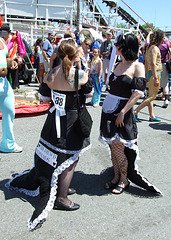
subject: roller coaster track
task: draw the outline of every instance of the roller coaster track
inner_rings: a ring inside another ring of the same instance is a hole
[[[122,17],[122,19],[126,21],[128,23],[132,25],[137,25],[138,23],[133,17],[122,8],[120,7],[118,7],[118,12],[117,10],[118,15]],[[117,6],[115,2],[113,1],[106,1],[104,0],[101,2],[106,3],[107,6],[113,7],[116,12],[116,6]],[[139,28],[144,35],[147,36],[148,34],[148,32],[140,25],[139,24]]]
[[[100,24],[106,26],[107,26],[107,22],[104,16],[103,15],[103,14],[100,9],[99,9],[97,5],[95,5],[95,9],[94,9],[97,14],[96,13],[95,18],[98,22],[99,20],[99,16],[100,18]],[[85,0],[84,2],[85,2],[87,6],[89,6],[90,11],[93,12],[93,6],[89,4],[89,0]]]
[[[135,29],[138,24],[138,22],[128,13],[122,8],[120,7],[118,7],[117,14],[122,17],[122,19],[126,21],[128,23],[132,25]],[[98,7],[98,6],[95,5],[95,12],[97,12],[96,16],[94,17],[98,20],[96,21],[99,21],[99,15],[100,17],[100,24],[106,26],[107,26],[107,22],[105,18],[104,19],[103,14]],[[103,0],[102,3],[104,3],[108,6],[114,9],[115,13],[116,11],[117,4],[113,1],[107,1]],[[148,35],[148,32],[140,25],[139,24],[139,28],[143,35],[146,36]],[[90,11],[93,11],[93,7],[89,5]],[[87,0],[84,2],[88,5],[89,0]]]

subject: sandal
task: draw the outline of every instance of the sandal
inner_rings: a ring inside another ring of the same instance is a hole
[[[111,191],[111,193],[116,194],[120,194],[124,192],[125,190],[129,188],[130,183],[128,183],[125,187],[117,186]],[[119,192],[113,192],[113,190],[117,190]]]
[[[109,182],[107,182],[104,187],[106,190],[112,189],[116,187],[118,183],[119,182],[114,183],[111,181]],[[108,186],[107,187],[107,185],[108,185]]]

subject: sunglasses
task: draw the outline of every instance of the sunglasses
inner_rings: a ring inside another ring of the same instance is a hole
[[[90,47],[91,45],[87,43],[85,43],[85,45]]]

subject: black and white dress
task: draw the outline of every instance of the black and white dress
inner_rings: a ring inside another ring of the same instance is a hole
[[[76,120],[78,115],[77,106],[77,96],[75,91],[55,91],[48,88],[46,84],[41,84],[40,93],[44,96],[51,97],[52,101],[51,107],[41,133],[40,139],[35,151],[34,163],[34,167],[30,170],[18,175],[7,183],[6,185],[9,189],[13,189],[17,191],[22,192],[30,196],[35,196],[39,195],[39,201],[31,218],[28,222],[28,226],[29,230],[35,230],[47,217],[48,213],[53,207],[56,199],[58,176],[79,158],[82,153],[90,148],[90,139],[80,137],[74,129],[73,125]],[[85,102],[85,98],[84,94],[89,94],[92,90],[92,85],[88,81],[84,86],[83,84],[80,91],[79,89],[79,101],[81,107]]]
[[[107,146],[114,141],[118,141],[122,143],[125,147],[125,154],[128,160],[128,164],[127,175],[129,180],[139,186],[145,189],[161,195],[163,194],[142,175],[138,170],[137,161],[139,158],[139,153],[137,143],[137,134],[138,134],[136,122],[134,115],[133,108],[132,108],[125,114],[124,121],[124,126],[120,127],[116,127],[115,123],[117,116],[113,115],[120,112],[126,104],[134,91],[139,91],[143,96],[143,91],[145,90],[146,84],[146,79],[141,77],[137,78],[135,76],[132,80],[128,75],[124,75],[116,76],[113,72],[110,76],[109,81],[110,90],[103,103],[101,119],[100,130],[100,135],[99,140]]]

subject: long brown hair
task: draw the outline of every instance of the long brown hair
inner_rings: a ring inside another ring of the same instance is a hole
[[[161,30],[157,30],[153,32],[150,37],[150,43],[149,47],[153,45],[159,46],[161,43],[162,45],[162,43],[164,36],[164,32]]]
[[[60,44],[58,48],[58,55],[59,57],[62,61],[62,67],[65,79],[66,79],[67,82],[68,80],[69,72],[72,66],[72,62],[71,62],[75,57],[77,53],[77,48],[73,40],[71,39],[67,39],[69,40],[63,40]]]

